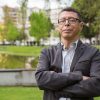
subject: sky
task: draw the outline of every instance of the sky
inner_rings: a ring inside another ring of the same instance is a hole
[[[0,6],[7,5],[11,7],[19,7],[19,2],[22,0],[0,0]],[[38,6],[40,6],[42,9],[44,2],[43,1],[45,0],[28,0],[29,3],[28,4],[29,7]]]
[[[0,0],[0,6],[7,5],[11,7],[18,7],[19,6],[19,2],[22,0]],[[44,1],[46,0],[28,0],[28,7],[35,7],[33,6],[37,7],[42,8],[44,7]],[[55,2],[56,3],[55,1],[57,0],[50,0],[51,2],[52,7],[55,7],[56,6]],[[70,5],[71,1],[74,1],[72,0],[60,0],[63,2],[67,2],[68,5]]]
[[[21,1],[19,0],[0,0],[0,21],[3,15],[2,8],[2,6],[7,5],[11,7],[19,7],[20,6],[19,2]],[[44,1],[46,0],[28,0],[28,6],[29,8],[33,7],[44,8]],[[50,4],[52,6],[50,6],[53,10],[53,8],[57,8],[56,0],[49,0],[51,1]],[[62,2],[66,2],[66,6],[70,6],[72,1],[74,0],[61,0]],[[63,5],[62,4],[62,6],[63,6]]]

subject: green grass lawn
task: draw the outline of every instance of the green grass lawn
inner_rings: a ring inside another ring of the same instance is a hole
[[[100,97],[96,97],[98,98],[95,98],[95,100],[100,100]]]
[[[41,51],[44,47],[42,46],[0,46],[0,53],[3,53],[12,55],[25,56],[35,56],[33,57],[39,56],[39,55]]]
[[[0,87],[0,100],[42,100],[42,94],[43,92],[38,89],[39,88],[31,87]]]
[[[42,99],[43,93],[44,92],[35,87],[0,87],[0,100],[44,100]],[[94,99],[96,100],[100,100],[100,97],[96,98]]]

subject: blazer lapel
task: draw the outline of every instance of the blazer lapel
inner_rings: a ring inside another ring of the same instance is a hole
[[[55,67],[57,68],[55,69],[59,72],[63,71],[62,70],[61,68],[62,60],[62,46],[59,44],[57,47],[57,51],[55,51],[55,56],[52,66]]]
[[[73,71],[77,62],[83,53],[84,51],[83,47],[84,49],[84,44],[79,40],[78,44],[77,45],[77,46],[74,57],[72,61],[72,63],[70,69],[71,73]]]

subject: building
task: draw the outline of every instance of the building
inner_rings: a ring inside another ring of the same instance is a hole
[[[50,12],[50,17],[51,21],[55,27],[57,26],[58,22],[58,16],[59,12],[63,9],[61,8],[54,8],[56,9],[51,9]]]
[[[3,8],[4,14],[4,18],[8,16],[9,17],[10,16],[12,21],[13,21],[16,26],[19,22],[19,8],[18,7],[12,8],[13,7],[4,6]]]

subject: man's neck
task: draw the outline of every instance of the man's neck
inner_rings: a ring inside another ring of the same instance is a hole
[[[80,39],[78,38],[80,37],[77,37],[73,39],[61,39],[61,41],[63,44],[65,48],[69,48],[72,43]]]

